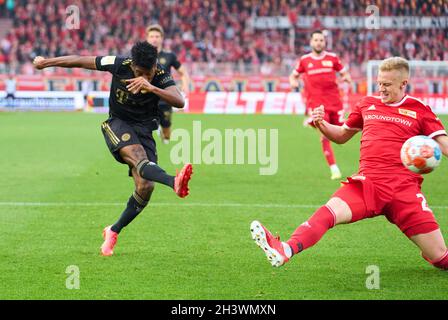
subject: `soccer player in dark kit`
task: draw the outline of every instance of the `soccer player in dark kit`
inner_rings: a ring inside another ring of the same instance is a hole
[[[163,69],[170,74],[173,67],[181,77],[182,85],[182,91],[185,96],[188,97],[189,93],[190,78],[187,69],[181,63],[173,52],[163,50],[164,30],[159,24],[152,24],[147,29],[147,41],[152,45],[156,47],[158,51],[158,62]],[[171,136],[172,114],[173,113],[172,106],[167,101],[161,100],[159,103],[160,125],[161,129],[160,135],[163,143],[168,144]]]
[[[173,106],[179,108],[184,108],[184,100],[170,75],[157,64],[158,49],[146,42],[137,42],[132,48],[130,57],[108,56],[66,56],[51,58],[36,57],[33,62],[36,69],[40,70],[49,67],[80,68],[110,72],[113,76],[110,90],[109,105],[110,110],[109,117],[101,126],[108,148],[117,161],[129,165],[129,175],[133,177],[135,184],[135,190],[128,201],[127,206],[115,224],[105,227],[103,231],[104,244],[100,247],[102,255],[109,256],[113,254],[113,250],[119,233],[127,225],[147,206],[154,188],[154,181],[173,188],[177,195],[182,198],[188,195],[189,191],[188,185],[192,172],[192,164],[186,164],[176,176],[169,175],[161,168],[157,164],[156,144],[152,136],[152,131],[157,129],[159,124],[158,115],[158,107],[159,99],[163,99]]]

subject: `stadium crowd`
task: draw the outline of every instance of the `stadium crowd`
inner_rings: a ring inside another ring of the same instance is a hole
[[[371,3],[366,0],[351,1],[345,0],[304,1],[294,0],[233,1],[201,0],[151,0],[129,0],[116,1],[104,0],[45,0],[17,1],[0,0],[1,16],[13,18],[13,26],[0,41],[0,70],[11,69],[27,74],[34,72],[30,62],[35,55],[54,56],[69,54],[99,55],[126,54],[134,42],[145,38],[146,26],[157,21],[165,28],[166,47],[176,53],[181,61],[188,63],[194,62],[217,63],[227,62],[251,65],[264,72],[281,65],[291,68],[297,56],[309,51],[308,42],[309,30],[295,29],[295,44],[291,44],[289,30],[253,30],[247,22],[254,16],[287,16],[291,18],[301,15],[317,16],[322,15],[339,16],[354,15],[365,16],[365,7]],[[370,59],[379,59],[392,55],[400,55],[410,59],[435,60],[448,60],[448,29],[402,30],[332,30],[331,50],[337,52],[347,64],[359,64]],[[382,15],[443,16],[448,14],[448,3],[443,0],[432,0],[386,1],[376,1]],[[66,26],[69,5],[77,5],[80,14],[79,29],[70,30]]]

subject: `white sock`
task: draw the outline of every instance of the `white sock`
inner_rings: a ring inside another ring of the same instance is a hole
[[[331,172],[338,171],[339,171],[339,169],[337,165],[338,164],[334,164],[330,166],[330,168]]]
[[[285,255],[289,258],[291,258],[292,254],[292,252],[291,248],[286,242],[282,242],[283,247],[284,249]]]

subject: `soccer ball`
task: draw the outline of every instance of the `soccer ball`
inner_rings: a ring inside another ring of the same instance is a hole
[[[426,174],[432,171],[439,166],[442,156],[441,150],[437,142],[426,136],[420,135],[409,138],[403,145],[401,149],[401,159],[405,167],[414,172],[420,174]]]

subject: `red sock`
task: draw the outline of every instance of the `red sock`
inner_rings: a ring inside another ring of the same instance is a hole
[[[323,137],[321,137],[321,139],[322,149],[327,162],[329,166],[333,165],[336,163],[334,153],[330,142],[327,138]]]
[[[440,258],[438,260],[432,261],[423,256],[423,258],[429,262],[434,266],[441,269],[448,270],[448,249],[445,254]]]
[[[308,248],[312,246],[319,241],[326,232],[335,225],[335,215],[331,209],[326,206],[322,206],[310,217],[308,221],[299,226],[294,232],[291,237],[287,242],[292,249],[293,253],[295,254]]]

